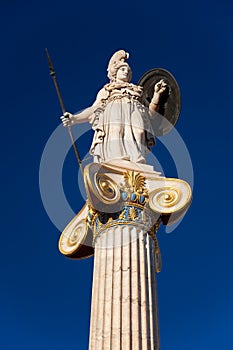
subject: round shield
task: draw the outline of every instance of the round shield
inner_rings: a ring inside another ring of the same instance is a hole
[[[141,78],[138,83],[138,85],[143,86],[144,96],[146,100],[150,103],[154,93],[154,85],[162,79],[167,85],[166,89],[160,97],[159,108],[156,115],[152,120],[152,126],[155,136],[161,136],[167,134],[177,122],[180,112],[181,105],[180,92],[179,87],[175,79],[172,74],[165,70],[160,68],[155,68],[145,73]]]

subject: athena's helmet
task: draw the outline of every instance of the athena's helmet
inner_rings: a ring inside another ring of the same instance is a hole
[[[109,62],[107,70],[108,72],[108,77],[112,83],[114,80],[115,82],[117,71],[120,67],[126,65],[128,66],[130,71],[129,80],[130,81],[132,77],[132,72],[127,62],[124,61],[129,58],[129,54],[123,50],[118,50],[120,51],[115,52],[111,58]]]

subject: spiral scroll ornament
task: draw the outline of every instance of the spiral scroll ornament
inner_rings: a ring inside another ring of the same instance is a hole
[[[58,247],[59,245],[59,250],[62,254],[71,259],[81,259],[89,257],[93,255],[94,251],[92,246],[93,236],[92,230],[90,228],[87,218],[89,211],[89,207],[87,202],[77,215],[71,221],[65,228],[62,233],[59,240]]]
[[[116,183],[108,176],[104,174],[96,174],[95,179],[95,188],[102,201],[107,204],[113,204],[118,202],[120,198],[120,192],[118,187]]]
[[[59,243],[59,249],[61,253],[67,256],[71,256],[79,250],[86,236],[87,232],[87,227],[86,220],[81,220],[76,224],[74,228],[72,227],[71,227],[66,230],[64,230],[60,238]]]
[[[169,215],[173,214],[173,219],[179,220],[177,219],[182,216],[189,206],[191,202],[191,190],[189,185],[185,181],[176,179],[166,179],[164,185],[151,191],[149,195],[149,205],[152,210],[158,213],[165,215]]]

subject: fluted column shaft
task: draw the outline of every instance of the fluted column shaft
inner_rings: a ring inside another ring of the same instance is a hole
[[[158,312],[156,282],[156,274],[154,248],[154,240],[143,228],[137,225],[122,224],[113,226],[105,229],[98,235],[95,241],[95,250],[93,282],[89,350],[159,350],[159,337]]]

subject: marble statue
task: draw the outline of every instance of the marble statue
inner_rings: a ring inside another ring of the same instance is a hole
[[[154,87],[154,93],[150,103],[146,99],[143,93],[143,87],[130,83],[132,76],[132,72],[130,67],[126,61],[130,55],[123,50],[118,50],[112,57],[109,62],[107,71],[110,82],[103,87],[98,93],[95,101],[91,107],[87,108],[78,114],[64,113],[61,118],[62,122],[65,127],[85,122],[90,122],[94,131],[94,135],[90,151],[90,153],[93,157],[94,162],[99,163],[106,163],[115,160],[126,160],[138,163],[146,163],[145,157],[155,143],[154,133],[151,124],[151,120],[156,117],[161,97],[168,86],[163,79],[156,83]]]
[[[130,83],[132,76],[131,69],[126,61],[129,56],[123,49],[113,55],[108,64],[108,77],[110,81],[99,92],[92,106],[75,115],[66,112],[59,92],[58,96],[63,110],[62,122],[69,132],[72,125],[85,122],[90,122],[94,131],[94,135],[90,151],[94,161],[84,167],[83,176],[87,199],[82,209],[64,229],[59,240],[59,250],[65,256],[71,259],[83,259],[94,255],[94,263],[90,327],[89,350],[128,350],[132,349],[143,350],[153,349],[160,350],[160,343],[158,313],[158,303],[156,274],[161,271],[161,254],[156,234],[161,224],[170,225],[178,221],[186,212],[191,202],[192,194],[190,186],[181,179],[167,178],[154,170],[153,166],[146,164],[146,154],[155,143],[155,135],[165,134],[173,127],[178,117],[180,107],[179,90],[173,77],[165,70],[155,69],[148,72],[141,78],[138,86]],[[50,63],[52,76],[58,89],[53,68]],[[156,123],[164,117],[163,123]]]

